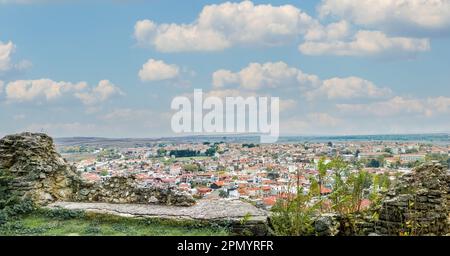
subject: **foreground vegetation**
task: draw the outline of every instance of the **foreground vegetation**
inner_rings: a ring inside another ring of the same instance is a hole
[[[61,209],[51,210],[36,208],[30,199],[22,199],[11,187],[13,178],[7,170],[0,169],[0,236],[21,235],[112,235],[126,236],[181,236],[185,235],[190,236],[208,236],[212,235],[223,236],[229,234],[228,229],[224,226],[203,223],[196,221],[181,221],[154,219],[139,219],[122,217],[110,215],[87,213],[79,211],[73,211]]]
[[[324,156],[318,163],[318,173],[317,177],[311,177],[311,183],[308,193],[304,193],[303,188],[297,185],[297,194],[278,201],[272,209],[272,217],[271,219],[274,231],[276,235],[290,236],[315,235],[313,226],[314,220],[314,216],[318,216],[325,213],[331,213],[349,216],[353,214],[357,214],[365,210],[361,208],[361,203],[363,199],[369,199],[373,207],[380,204],[381,194],[387,190],[390,185],[390,181],[387,174],[371,174],[365,171],[361,168],[356,172],[351,173],[349,165],[343,159],[338,157],[326,164]],[[321,193],[326,184],[331,184],[330,189],[331,193],[325,196]],[[332,174],[327,173],[327,170],[332,170]]]
[[[58,210],[44,210],[36,210],[31,213],[19,216],[1,225],[0,226],[0,235],[5,236],[23,235],[44,236],[64,236],[68,235],[77,236],[225,236],[230,234],[225,227],[191,221],[179,221],[155,219],[140,219],[130,218],[101,214],[85,213],[80,211]]]

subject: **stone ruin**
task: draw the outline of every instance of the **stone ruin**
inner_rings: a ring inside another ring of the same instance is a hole
[[[179,191],[176,187],[161,185],[154,185],[150,186],[137,183],[135,176],[130,175],[128,176],[114,176],[106,179],[102,182],[85,182],[80,185],[79,192],[74,196],[75,201],[92,202],[121,203],[160,204],[166,205],[189,206],[195,204],[195,200],[189,195],[184,192]]]
[[[140,186],[136,181],[134,176],[108,178],[98,183],[85,181],[77,171],[75,167],[68,164],[55,149],[52,138],[42,133],[27,133],[8,135],[0,140],[0,170],[6,171],[13,179],[10,185],[12,191],[24,198],[29,198],[38,205],[44,205],[57,201],[75,201],[121,203],[137,203],[146,204],[151,203],[168,205],[187,206],[195,204],[193,197],[172,187],[158,186]]]
[[[5,137],[0,140],[0,169],[5,171],[14,178],[10,185],[12,190],[22,197],[29,197],[34,202],[40,205],[59,200],[70,200],[76,192],[76,189],[81,180],[74,167],[68,165],[60,155],[55,150],[52,139],[44,134],[23,133],[16,135],[10,135]]]
[[[386,193],[381,200],[381,204],[373,208],[366,212],[345,215],[333,214],[323,214],[317,217],[314,226],[316,233],[323,236],[337,236],[342,235],[346,236],[357,235],[381,235],[386,236],[412,235],[416,236],[431,235],[450,235],[450,175],[447,167],[437,163],[425,163],[400,177]]]
[[[427,163],[416,168],[411,172],[400,177],[396,183],[388,192],[382,202],[381,206],[378,210],[379,219],[374,224],[374,233],[393,235],[444,235],[450,233],[450,175],[447,167],[445,167],[438,163]]]

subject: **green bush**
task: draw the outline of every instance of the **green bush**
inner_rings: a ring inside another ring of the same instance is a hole
[[[91,226],[89,226],[85,228],[85,232],[88,234],[100,234],[101,232],[101,228],[99,226],[93,225]]]
[[[317,207],[315,206],[309,206],[308,203],[311,199],[309,195],[304,195],[300,187],[296,196],[292,198],[278,200],[271,210],[272,214],[270,220],[270,224],[272,227],[275,234],[283,236],[303,236],[314,235],[314,232],[312,216]]]
[[[5,235],[37,235],[41,234],[47,230],[47,228],[45,227],[27,227],[22,223],[19,221],[12,221],[5,223],[2,225],[0,225],[0,234]]]
[[[14,178],[9,174],[7,170],[0,169],[0,225],[5,223],[14,218],[15,216],[31,212],[34,208],[33,202],[27,198],[22,198],[18,196],[16,192],[12,190],[10,185]]]
[[[39,210],[44,216],[49,217],[53,219],[60,220],[67,220],[86,217],[85,216],[85,212],[80,210],[70,210],[61,208],[58,208],[54,209],[43,209]]]

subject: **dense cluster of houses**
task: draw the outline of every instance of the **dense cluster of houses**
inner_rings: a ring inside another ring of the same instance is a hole
[[[101,159],[95,156],[76,162],[77,166],[87,180],[97,181],[109,176],[134,174],[139,181],[146,185],[161,183],[176,186],[181,190],[188,192],[199,198],[214,198],[218,197],[237,198],[251,201],[258,205],[269,208],[275,204],[278,198],[282,198],[296,193],[300,185],[306,194],[310,186],[310,178],[318,175],[317,166],[319,159],[324,157],[329,161],[334,157],[339,156],[350,163],[351,167],[357,172],[357,168],[352,165],[355,161],[369,162],[373,159],[382,162],[379,166],[365,166],[365,170],[375,173],[388,173],[393,175],[398,172],[407,172],[411,169],[403,165],[407,163],[424,161],[431,154],[449,155],[449,146],[432,145],[407,142],[403,143],[395,142],[351,142],[329,143],[275,144],[247,145],[222,143],[217,145],[217,152],[212,156],[205,156],[201,155],[212,146],[206,143],[200,144],[156,145],[151,147],[115,149],[120,157],[112,159],[105,158]],[[193,157],[176,158],[170,155],[170,151],[188,149],[200,152],[199,156]],[[321,194],[327,194],[332,192],[329,185],[325,184],[320,189]]]

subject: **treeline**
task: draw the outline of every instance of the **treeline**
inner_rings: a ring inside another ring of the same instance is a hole
[[[200,151],[198,151],[187,149],[184,149],[180,150],[172,150],[169,152],[169,156],[182,157],[191,157],[200,156]]]
[[[164,149],[159,149],[158,152],[158,156],[163,156],[167,155],[177,157],[175,158],[184,157],[188,157],[207,156],[214,156],[218,149],[218,145],[213,145],[209,148],[203,153],[197,150],[185,149],[176,150],[172,150],[168,151]]]

